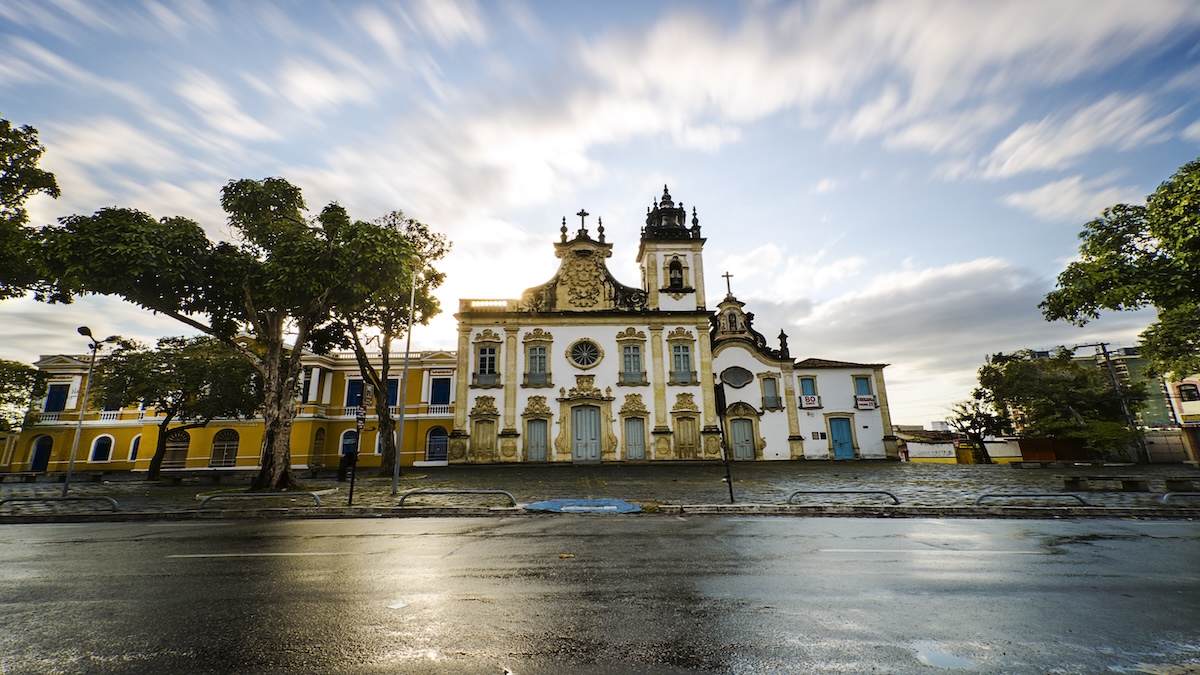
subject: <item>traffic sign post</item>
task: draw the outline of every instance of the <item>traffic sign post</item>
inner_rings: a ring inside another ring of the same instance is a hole
[[[350,464],[350,486],[349,491],[348,506],[352,506],[357,464],[359,452],[361,448],[362,433],[365,426],[366,416],[365,408],[359,405],[356,415],[356,440],[354,452]]]

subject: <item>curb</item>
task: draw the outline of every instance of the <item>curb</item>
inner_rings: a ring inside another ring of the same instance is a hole
[[[733,516],[899,518],[1024,519],[1119,519],[1186,520],[1200,519],[1200,507],[1157,508],[1153,507],[1016,506],[797,505],[777,504],[659,504],[649,510],[625,514],[597,513],[553,513],[527,510],[522,507],[450,506],[378,507],[291,507],[131,512],[48,513],[42,514],[0,515],[0,524],[102,522],[171,521],[257,519],[419,518],[440,517],[600,517]]]

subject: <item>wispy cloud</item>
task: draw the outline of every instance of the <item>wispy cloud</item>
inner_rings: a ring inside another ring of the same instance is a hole
[[[1099,215],[1104,208],[1119,203],[1141,203],[1145,199],[1137,187],[1112,185],[1115,176],[1107,175],[1088,181],[1080,174],[1049,183],[1029,191],[1011,193],[1002,198],[1005,204],[1029,213],[1041,220],[1049,222],[1068,222],[1080,224]]]
[[[1164,115],[1155,115],[1152,102],[1147,95],[1128,96],[1113,94],[1080,110],[1070,117],[1049,116],[1037,122],[1024,124],[1001,142],[984,162],[983,175],[988,178],[1003,178],[1030,171],[1059,169],[1071,166],[1085,155],[1099,148],[1112,147],[1128,149],[1147,143],[1163,142],[1169,136],[1163,132],[1176,116],[1175,112]]]

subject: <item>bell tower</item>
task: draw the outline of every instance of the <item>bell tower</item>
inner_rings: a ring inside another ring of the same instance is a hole
[[[649,309],[668,311],[702,311],[706,310],[702,256],[705,239],[701,237],[698,218],[693,208],[690,228],[687,222],[688,213],[681,202],[677,207],[665,184],[663,194],[648,210],[645,225],[642,229],[638,253],[638,262],[642,272],[643,286],[647,293]]]

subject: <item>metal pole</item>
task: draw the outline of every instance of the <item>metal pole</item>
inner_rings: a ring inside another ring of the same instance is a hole
[[[361,394],[360,401],[356,415],[356,438],[355,451],[351,462],[350,471],[350,483],[347,507],[352,506],[354,489],[355,483],[357,462],[361,448],[362,434],[365,427],[365,409],[361,404]]]
[[[419,256],[413,256],[411,260],[412,273],[410,289],[410,313],[407,332],[405,355],[402,370],[402,376],[398,400],[399,406],[397,435],[393,471],[392,496],[398,495],[398,484],[401,471],[401,451],[404,440],[404,432],[406,405],[407,382],[410,362],[411,342],[415,316],[415,289],[416,285],[417,265],[421,260]]]
[[[73,467],[82,432],[82,425],[88,399],[97,351],[100,345],[93,337],[89,328],[85,326],[78,329],[79,333],[87,337],[90,341],[91,354],[85,387],[79,408],[76,433],[69,458],[68,467],[62,490],[62,498],[67,496],[73,471]]]
[[[1136,433],[1142,462],[1149,464],[1149,454],[1139,426],[1120,389],[1119,382],[1109,356],[1106,343],[1100,342],[1097,346],[1101,350],[1106,368],[1124,416],[1131,429]]]

